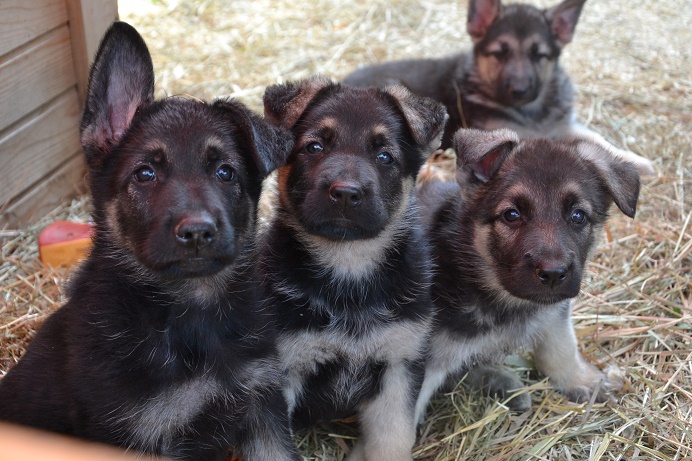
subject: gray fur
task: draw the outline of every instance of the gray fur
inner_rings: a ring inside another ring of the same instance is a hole
[[[577,122],[573,107],[573,87],[569,77],[559,63],[560,51],[571,41],[585,0],[566,0],[550,8],[543,10],[524,4],[503,5],[500,0],[471,0],[469,4],[467,28],[473,42],[473,50],[437,59],[423,58],[380,63],[361,68],[344,77],[343,82],[355,86],[374,86],[403,85],[415,94],[432,98],[445,104],[450,118],[442,140],[442,149],[450,147],[452,134],[460,128],[476,128],[484,130],[507,128],[514,130],[523,138],[549,137],[554,138],[579,138],[600,144],[609,154],[635,164],[642,174],[655,174],[651,161],[630,151],[617,148],[600,135]],[[509,50],[503,56],[494,57],[503,50]],[[518,96],[508,95],[513,89]]]

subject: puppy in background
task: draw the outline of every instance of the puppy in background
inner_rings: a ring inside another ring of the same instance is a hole
[[[473,42],[472,51],[438,59],[414,59],[378,64],[360,69],[344,78],[344,83],[359,86],[382,86],[400,83],[416,94],[433,98],[445,104],[450,117],[443,137],[442,149],[451,148],[452,136],[460,127],[488,130],[509,128],[517,132],[521,138],[549,137],[554,138],[568,138],[577,137],[600,145],[603,151],[635,164],[642,174],[654,174],[654,168],[649,160],[632,152],[616,148],[597,133],[578,123],[573,110],[573,88],[569,78],[559,63],[560,52],[572,39],[585,0],[565,0],[556,6],[544,10],[525,4],[502,5],[501,0],[469,0],[467,30]]]
[[[210,104],[176,97],[155,101],[153,65],[146,45],[133,27],[117,21],[104,36],[91,70],[86,105],[82,119],[81,136],[88,163],[95,229],[93,250],[76,275],[69,291],[69,301],[47,320],[21,360],[0,383],[0,420],[116,445],[138,452],[186,460],[225,460],[230,448],[247,460],[300,460],[290,438],[270,306],[260,306],[253,267],[256,209],[263,178],[286,159],[293,144],[289,132],[270,126],[239,103],[223,99]]]
[[[507,129],[492,131],[461,129],[454,135],[453,146],[458,154],[457,182],[426,182],[419,188],[418,196],[428,227],[436,268],[431,294],[435,302],[436,314],[425,378],[417,405],[417,417],[422,418],[430,397],[450,377],[458,377],[468,372],[468,381],[504,398],[523,384],[512,374],[494,366],[522,346],[533,349],[536,365],[567,398],[576,402],[588,401],[595,392],[597,402],[606,401],[624,385],[624,377],[615,366],[602,371],[585,360],[580,353],[571,323],[571,301],[579,292],[585,265],[595,248],[613,202],[627,216],[634,217],[639,191],[639,173],[632,164],[606,154],[600,145],[582,140],[562,141],[539,139],[520,140],[517,134]],[[527,409],[531,402],[527,393],[510,400],[510,408]]]
[[[294,132],[295,145],[288,163],[278,171],[279,206],[274,219],[266,233],[259,264],[268,304],[279,308],[279,352],[288,374],[285,394],[294,424],[303,425],[353,415],[357,416],[362,434],[347,458],[351,461],[409,461],[415,440],[414,408],[424,373],[424,360],[433,307],[429,294],[431,278],[430,257],[420,227],[414,192],[416,175],[429,154],[438,146],[446,118],[443,105],[414,95],[402,87],[355,89],[317,77],[304,81],[271,86],[264,93],[265,116],[271,122]]]

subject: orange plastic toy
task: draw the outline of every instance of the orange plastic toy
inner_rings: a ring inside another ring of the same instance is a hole
[[[88,223],[79,223],[64,221],[56,221],[45,228],[40,234],[38,239],[40,258],[43,263],[54,267],[61,266],[70,266],[85,258],[92,244],[91,236],[92,230],[92,225]]]

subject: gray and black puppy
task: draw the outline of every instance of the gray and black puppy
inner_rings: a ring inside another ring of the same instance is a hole
[[[348,460],[402,461],[410,458],[415,439],[414,407],[423,378],[425,351],[432,318],[430,257],[420,226],[414,191],[416,173],[439,142],[447,115],[442,105],[432,100],[415,96],[403,87],[376,89],[353,88],[319,77],[270,87],[264,93],[265,115],[269,121],[293,131],[296,143],[288,163],[278,171],[279,206],[274,220],[267,231],[258,266],[269,303],[279,309],[279,352],[289,378],[284,392],[294,424],[303,425],[357,414],[362,433]]]
[[[382,86],[401,83],[414,93],[435,99],[445,104],[450,117],[442,142],[442,149],[450,148],[453,134],[461,127],[487,130],[511,128],[523,138],[544,137],[562,138],[577,137],[597,143],[610,153],[635,164],[642,174],[653,174],[654,170],[649,160],[629,151],[618,149],[595,132],[576,122],[573,110],[573,89],[570,79],[559,64],[560,52],[572,39],[585,0],[565,0],[556,6],[544,10],[525,4],[502,5],[501,0],[470,0],[468,9],[467,30],[473,42],[473,51],[438,59],[413,59],[378,64],[355,71],[344,79],[344,83],[359,86]]]
[[[602,371],[581,357],[571,323],[571,301],[579,292],[586,262],[595,248],[613,202],[627,216],[634,217],[639,191],[639,173],[632,164],[604,154],[602,147],[591,142],[533,139],[520,141],[517,134],[507,129],[492,131],[461,129],[454,135],[453,144],[458,153],[457,182],[427,182],[419,189],[419,201],[425,214],[436,266],[432,294],[436,309],[436,321],[431,342],[431,352],[417,408],[417,417],[422,417],[430,397],[450,377],[468,372],[471,383],[486,387],[491,393],[503,395],[522,386],[518,378],[493,366],[521,347],[532,348],[537,366],[566,397],[577,402],[587,401],[595,392],[597,401],[604,401],[624,385],[624,378],[616,366]],[[509,403],[517,410],[530,406],[530,397],[523,394]]]

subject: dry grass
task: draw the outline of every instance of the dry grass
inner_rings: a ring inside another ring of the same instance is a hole
[[[662,0],[637,4],[624,0],[610,0],[587,3],[574,40],[562,60],[579,86],[578,111],[583,120],[620,145],[652,159],[659,170],[659,177],[645,181],[636,220],[632,221],[614,212],[603,243],[589,269],[582,295],[576,300],[575,323],[585,354],[598,363],[617,362],[627,373],[631,386],[616,405],[577,405],[567,402],[532,371],[530,359],[513,356],[512,363],[523,376],[535,400],[530,412],[511,414],[506,407],[461,387],[434,400],[415,451],[417,459],[434,460],[692,460],[692,158],[689,151],[692,126],[692,57],[689,6],[686,0]],[[248,0],[225,2],[195,0],[152,4],[131,0],[122,2],[122,17],[137,27],[150,45],[157,73],[159,95],[188,93],[199,97],[236,96],[258,110],[265,85],[320,73],[339,78],[362,63],[404,57],[445,55],[469,45],[464,29],[466,5],[452,0],[330,1]],[[36,225],[16,231],[0,231],[3,244],[0,265],[0,370],[5,371],[17,360],[39,323],[61,303],[62,285],[68,272],[43,269],[37,262],[36,235],[41,228],[56,218],[87,219],[87,199],[65,205]],[[308,459],[341,460],[355,432],[346,425],[330,425],[299,434],[300,446]]]

